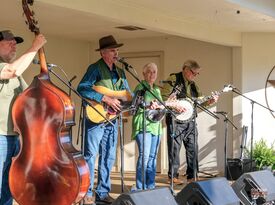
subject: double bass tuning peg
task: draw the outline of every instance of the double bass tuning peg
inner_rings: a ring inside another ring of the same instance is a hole
[[[27,3],[32,6],[34,1],[35,0],[27,0]]]

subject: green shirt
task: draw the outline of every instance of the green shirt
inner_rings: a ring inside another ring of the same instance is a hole
[[[0,80],[0,130],[0,134],[3,135],[18,135],[18,133],[14,132],[14,128],[12,120],[12,106],[15,100],[20,93],[26,88],[27,88],[27,84],[26,83],[22,77],[16,77],[16,78]],[[0,58],[0,73],[6,64]]]
[[[143,113],[144,113],[142,108],[139,108],[137,112],[134,116],[132,122],[132,138],[134,139],[137,134],[143,131]],[[146,119],[146,132],[148,132],[154,135],[156,135],[158,136],[162,134],[162,126],[161,122],[152,122]],[[161,100],[162,100],[160,89],[154,83],[153,88],[150,88],[149,84],[144,80],[142,82],[146,87],[150,89],[151,92],[155,95]],[[149,104],[152,100],[156,99],[155,98],[151,93],[147,91],[144,96],[146,104]],[[138,84],[134,91],[135,94],[138,90],[142,90],[143,88],[142,84]]]

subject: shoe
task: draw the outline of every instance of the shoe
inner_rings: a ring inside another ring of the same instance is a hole
[[[85,196],[83,200],[83,205],[96,205],[96,204],[93,199],[93,197]]]
[[[174,177],[173,180],[173,184],[178,185],[184,184],[183,183],[183,181],[179,179]],[[169,177],[168,181],[169,185],[171,183],[171,179]]]
[[[98,197],[96,197],[96,204],[111,204],[115,201],[114,200],[109,194],[107,196],[101,199]]]
[[[189,178],[191,179],[187,179],[187,184],[188,184],[195,181],[195,179],[193,178]]]
[[[192,182],[198,181],[202,180],[201,179],[197,177],[196,181],[195,178],[191,178],[187,179],[187,182],[188,184]]]

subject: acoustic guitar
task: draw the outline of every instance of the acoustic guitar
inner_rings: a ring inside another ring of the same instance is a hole
[[[105,121],[107,120],[105,119],[111,120],[115,118],[120,113],[115,112],[112,108],[105,103],[98,103],[97,101],[89,100],[88,100],[95,109],[88,105],[86,107],[86,114],[88,119],[92,122],[96,123],[100,123],[107,122]],[[97,92],[107,96],[110,97],[120,100],[122,108],[120,112],[124,112],[126,110],[131,106],[132,102],[132,96],[130,92],[126,90],[122,90],[116,91],[109,89],[103,86],[93,86],[93,89]],[[103,118],[103,115],[106,119]]]

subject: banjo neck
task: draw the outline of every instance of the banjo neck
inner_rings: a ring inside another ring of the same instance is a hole
[[[190,98],[194,101],[195,101],[200,105],[214,98],[214,96],[219,96],[224,92],[222,91],[215,91],[213,92],[211,93],[213,94],[200,98]]]

